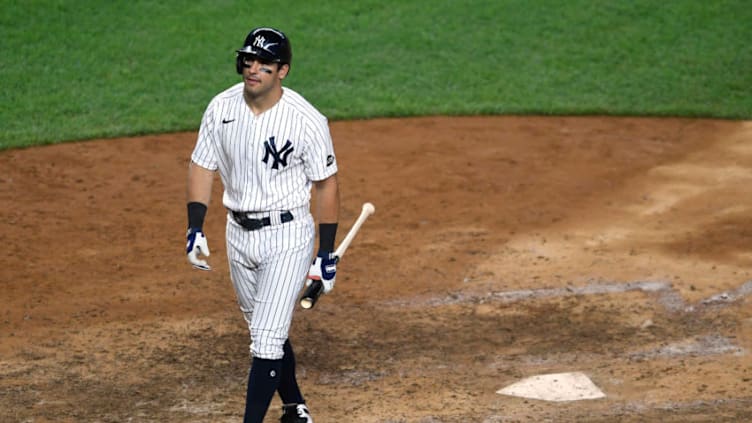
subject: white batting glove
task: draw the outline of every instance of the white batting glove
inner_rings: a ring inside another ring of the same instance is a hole
[[[188,261],[192,264],[194,268],[207,271],[211,270],[211,268],[206,261],[198,258],[199,255],[210,256],[210,253],[206,237],[202,231],[198,229],[192,228],[187,231],[187,243],[186,250]]]
[[[338,259],[333,253],[327,252],[319,252],[316,258],[310,268],[307,281],[305,286],[310,286],[313,282],[313,280],[318,280],[322,282],[325,294],[329,293],[334,287],[336,276],[336,267]]]

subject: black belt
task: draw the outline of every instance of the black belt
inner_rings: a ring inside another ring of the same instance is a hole
[[[231,211],[231,214],[234,220],[241,226],[250,231],[258,230],[266,226],[270,226],[272,222],[270,217],[265,217],[256,219],[247,217],[247,213]],[[290,211],[285,211],[280,214],[280,219],[282,223],[290,222],[295,218]]]

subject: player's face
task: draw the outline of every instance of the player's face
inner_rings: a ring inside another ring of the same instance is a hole
[[[257,57],[248,56],[243,59],[243,70],[242,74],[245,86],[245,90],[247,94],[255,98],[262,97],[281,86],[281,81],[287,74],[289,66],[265,61]]]

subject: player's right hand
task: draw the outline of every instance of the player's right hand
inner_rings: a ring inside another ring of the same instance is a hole
[[[201,255],[210,256],[210,253],[206,237],[200,229],[193,228],[189,228],[187,234],[187,243],[186,250],[188,261],[197,269],[209,271],[211,268],[206,261],[198,258]]]

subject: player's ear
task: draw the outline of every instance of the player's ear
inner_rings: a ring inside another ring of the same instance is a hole
[[[279,79],[284,79],[287,75],[288,74],[290,69],[290,65],[288,64],[282,64],[279,69],[278,76],[279,74]]]

